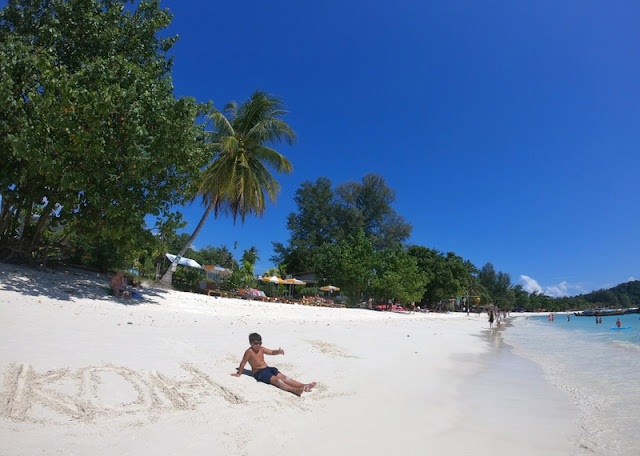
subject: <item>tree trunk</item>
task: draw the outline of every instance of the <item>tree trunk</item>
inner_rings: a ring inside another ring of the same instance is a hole
[[[4,239],[4,234],[7,223],[9,216],[9,204],[6,200],[6,196],[0,195],[1,198],[0,203],[0,240]]]
[[[160,282],[168,286],[172,284],[172,277],[177,267],[180,260],[185,253],[190,247],[198,235],[202,228],[207,218],[214,207],[214,202],[210,203],[196,228],[192,235],[176,257],[170,266],[164,274],[160,280]]]
[[[24,241],[26,237],[29,230],[27,229],[30,227],[31,223],[32,214],[33,208],[33,204],[31,204],[27,210],[24,218],[23,229],[21,237],[21,240]]]
[[[50,201],[49,203],[43,210],[39,218],[35,228],[31,242],[31,246],[35,245],[39,242],[42,237],[43,231],[45,227],[49,217],[53,211],[53,205]]]

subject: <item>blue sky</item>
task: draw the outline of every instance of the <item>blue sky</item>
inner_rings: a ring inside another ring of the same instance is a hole
[[[175,14],[169,33],[181,37],[173,49],[175,94],[211,100],[221,109],[229,100],[245,101],[256,88],[282,97],[290,112],[286,119],[299,135],[295,146],[278,148],[294,163],[294,174],[277,178],[283,186],[276,205],[268,207],[265,217],[234,226],[230,218],[209,219],[195,246],[237,245],[237,259],[250,245],[259,248],[258,274],[271,267],[272,241],[287,242],[286,216],[297,209],[292,197],[302,182],[326,176],[336,185],[377,172],[397,194],[395,210],[414,226],[410,243],[453,252],[481,267],[488,261],[530,290],[539,288],[552,295],[577,294],[640,278],[639,198],[640,94],[640,1],[459,1],[425,2],[398,0],[394,2],[331,0],[321,2],[164,0],[161,4]],[[191,233],[204,209],[197,203],[183,210]]]

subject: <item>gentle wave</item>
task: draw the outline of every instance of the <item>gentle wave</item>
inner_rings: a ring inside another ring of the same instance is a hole
[[[636,330],[624,331],[610,331],[610,327],[615,324],[615,317],[604,317],[601,325],[590,319],[561,320],[559,315],[553,323],[541,318],[517,318],[509,329],[503,333],[505,342],[512,346],[514,353],[532,360],[541,366],[549,383],[568,393],[579,410],[579,423],[584,433],[575,444],[575,455],[602,455],[637,456],[640,452],[640,439],[636,439],[637,423],[640,419],[640,383],[636,380],[640,367],[640,335]]]

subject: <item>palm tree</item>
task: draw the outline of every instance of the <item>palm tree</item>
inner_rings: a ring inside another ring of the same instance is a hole
[[[267,145],[283,143],[292,144],[295,140],[295,133],[280,117],[286,114],[282,101],[278,98],[257,90],[247,101],[238,106],[236,102],[229,103],[222,112],[214,109],[209,116],[214,128],[209,145],[214,154],[212,162],[202,171],[199,187],[194,199],[201,198],[206,210],[191,237],[161,279],[162,283],[169,285],[179,260],[195,240],[212,210],[216,218],[221,212],[232,215],[235,223],[239,215],[243,224],[247,215],[262,216],[266,208],[266,198],[274,202],[281,187],[271,174],[270,168],[279,173],[290,173],[294,170],[288,159]]]

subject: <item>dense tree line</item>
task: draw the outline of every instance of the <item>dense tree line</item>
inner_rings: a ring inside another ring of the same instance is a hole
[[[412,228],[391,208],[395,198],[394,190],[389,189],[381,176],[369,174],[359,183],[341,184],[334,188],[328,178],[322,178],[302,184],[294,196],[298,210],[288,216],[287,224],[290,234],[287,244],[274,242],[275,256],[271,258],[285,273],[315,272],[320,285],[329,284],[339,286],[352,304],[373,299],[382,302],[392,299],[438,309],[460,309],[469,306],[479,309],[492,305],[505,310],[541,310],[556,311],[587,308],[596,305],[615,307],[631,307],[638,304],[640,293],[631,285],[635,282],[573,298],[554,298],[537,292],[529,293],[520,285],[513,284],[509,274],[497,271],[490,262],[479,268],[452,252],[442,252],[422,246],[405,244]]]
[[[286,113],[282,100],[258,90],[244,103],[230,102],[224,109],[173,95],[171,49],[177,38],[160,36],[173,17],[155,1],[101,0],[10,0],[0,14],[0,259],[49,266],[60,260],[107,270],[131,268],[144,277],[156,278],[159,263],[169,284],[175,271],[180,282],[193,284],[200,273],[170,266],[164,255],[167,251],[207,264],[217,264],[234,270],[226,286],[256,286],[254,269],[259,253],[254,247],[244,251],[240,260],[225,246],[190,249],[208,215],[227,214],[242,221],[249,215],[262,215],[269,200],[274,202],[280,186],[271,173],[289,173],[294,169],[288,159],[273,148],[282,143],[293,144],[296,134],[282,118]],[[502,309],[561,310],[600,306],[633,307],[640,305],[640,287],[637,281],[575,297],[555,299],[539,293],[529,293],[489,263],[480,268],[452,252],[441,252],[421,245],[406,245],[413,227],[393,209],[396,195],[381,176],[369,173],[360,180],[333,185],[327,177],[303,183],[294,196],[297,210],[287,217],[288,242],[274,242],[276,274],[315,272],[321,284],[339,285],[351,303],[394,300],[442,309],[495,305]],[[172,208],[198,198],[205,205],[202,220],[192,235],[177,234],[186,224]],[[146,226],[150,216],[157,218],[154,227]]]

